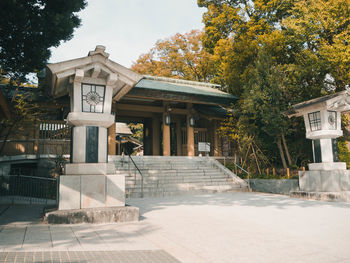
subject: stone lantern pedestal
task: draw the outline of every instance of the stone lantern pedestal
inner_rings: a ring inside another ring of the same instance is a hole
[[[72,127],[71,150],[71,162],[65,166],[64,174],[59,177],[59,210],[89,209],[115,207],[125,207],[125,176],[116,174],[114,163],[108,163],[108,127],[115,125],[115,117],[112,111],[112,101],[117,101],[135,85],[142,77],[128,69],[108,59],[109,55],[104,52],[105,47],[97,46],[95,50],[90,52],[87,57],[47,65],[46,74],[46,82],[53,97],[70,96],[70,112],[67,117],[68,124]]]
[[[312,139],[313,156],[314,162],[308,165],[309,171],[299,171],[299,186],[301,191],[292,195],[305,197],[317,196],[317,199],[331,200],[341,196],[340,200],[350,200],[350,171],[346,169],[346,163],[339,161],[338,157],[337,138],[343,135],[341,128],[341,113],[350,110],[350,96],[346,90],[338,93],[308,101],[295,105],[287,113],[288,117],[297,116],[303,116],[306,130],[306,138]]]

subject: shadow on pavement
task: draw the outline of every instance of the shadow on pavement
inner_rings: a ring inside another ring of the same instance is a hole
[[[140,215],[153,210],[163,209],[165,207],[183,205],[192,205],[196,206],[201,205],[230,206],[266,207],[274,207],[280,209],[286,209],[292,207],[300,207],[304,208],[313,207],[325,207],[329,206],[341,208],[350,208],[350,203],[340,202],[327,202],[292,198],[288,196],[260,193],[244,193],[237,192],[233,193],[222,193],[206,195],[197,195],[175,196],[159,198],[137,198],[127,199],[127,203],[140,208]]]
[[[46,206],[42,205],[5,205],[7,206],[2,205],[0,208],[0,225],[17,224],[39,224],[42,222],[44,207]]]

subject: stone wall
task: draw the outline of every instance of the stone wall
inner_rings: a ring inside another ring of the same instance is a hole
[[[290,191],[299,191],[299,180],[297,179],[251,179],[250,182],[250,186],[253,191],[270,193],[279,194],[284,194],[289,195]]]

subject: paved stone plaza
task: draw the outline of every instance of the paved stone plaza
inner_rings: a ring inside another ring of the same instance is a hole
[[[295,199],[284,196],[255,193],[226,193],[210,195],[136,199],[128,200],[129,204],[140,207],[141,221],[134,223],[88,225],[46,225],[35,219],[40,211],[41,207],[32,207],[28,210],[23,207],[11,207],[4,211],[4,206],[0,218],[0,262],[189,262],[305,262],[350,262],[350,203],[332,203]]]

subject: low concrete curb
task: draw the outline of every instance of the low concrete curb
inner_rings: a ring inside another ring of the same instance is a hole
[[[46,213],[44,219],[44,221],[50,224],[71,224],[90,223],[94,224],[105,223],[126,222],[137,221],[139,220],[139,208],[137,207],[125,206],[127,207],[119,207],[97,208],[80,209],[72,210],[58,210]]]
[[[298,191],[294,191],[290,193],[290,196],[293,197],[307,199],[324,201],[341,202],[350,202],[350,191],[334,192],[314,192]]]

